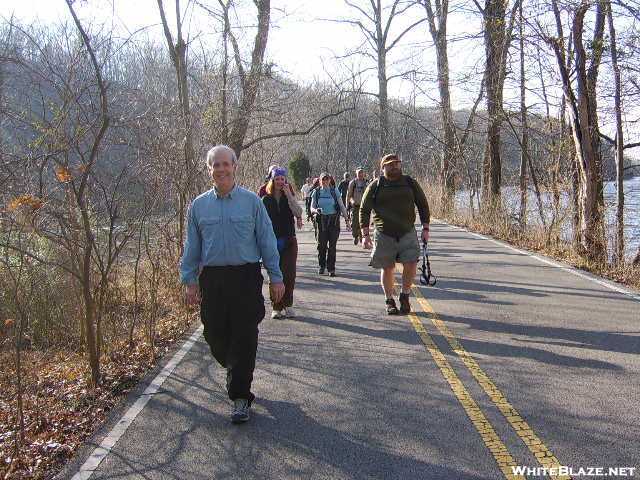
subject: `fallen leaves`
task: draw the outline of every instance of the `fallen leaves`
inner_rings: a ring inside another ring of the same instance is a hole
[[[42,352],[28,350],[23,352],[23,401],[25,432],[25,440],[19,455],[15,454],[16,437],[19,433],[16,411],[15,360],[10,352],[0,352],[0,479],[52,479],[71,457],[79,446],[103,424],[107,416],[155,363],[185,332],[189,327],[180,316],[167,315],[158,322],[154,350],[138,337],[131,346],[124,342],[112,345],[110,351],[104,353],[102,367],[103,383],[95,389],[89,387],[90,372],[86,360],[80,353],[66,351]]]
[[[55,175],[58,181],[62,183],[70,182],[73,178],[73,177],[70,170],[66,167],[62,166],[59,166],[55,168]]]
[[[7,211],[11,212],[16,210],[22,207],[26,207],[34,211],[39,209],[44,205],[43,200],[33,195],[26,194],[20,195],[11,200],[7,206]]]

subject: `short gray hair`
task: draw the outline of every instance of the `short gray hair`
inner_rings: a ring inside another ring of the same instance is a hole
[[[213,162],[215,155],[221,152],[225,152],[231,155],[232,161],[235,164],[237,164],[237,156],[235,152],[232,148],[227,145],[220,144],[213,147],[207,152],[206,159],[206,163],[209,168],[212,168]]]

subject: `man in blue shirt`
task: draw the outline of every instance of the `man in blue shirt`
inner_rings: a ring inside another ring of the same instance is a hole
[[[261,258],[270,278],[270,294],[274,302],[280,301],[284,292],[283,278],[279,266],[279,256],[271,222],[263,204],[255,194],[234,184],[238,160],[235,153],[229,146],[219,145],[208,151],[206,162],[214,184],[213,188],[197,197],[191,204],[187,217],[187,235],[180,270],[181,282],[186,285],[187,304],[200,304],[204,335],[214,357],[227,371],[227,389],[229,397],[234,403],[231,419],[233,423],[243,423],[249,419],[249,409],[255,397],[251,391],[258,339],[258,325],[265,315],[264,300],[262,293],[263,278],[259,263]]]

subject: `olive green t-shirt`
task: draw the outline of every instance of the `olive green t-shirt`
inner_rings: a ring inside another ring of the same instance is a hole
[[[394,181],[384,178],[379,186],[380,178],[371,182],[364,192],[360,212],[360,227],[368,227],[370,222],[370,216],[372,209],[374,213],[374,223],[376,230],[387,235],[398,238],[413,230],[416,218],[415,210],[417,206],[422,223],[429,223],[430,219],[429,206],[425,195],[419,184],[414,180],[405,175]],[[377,187],[377,194],[374,202],[374,192]]]

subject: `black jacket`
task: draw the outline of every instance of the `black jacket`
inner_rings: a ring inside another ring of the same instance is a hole
[[[289,206],[285,195],[282,194],[278,203],[273,195],[265,195],[262,199],[264,205],[271,220],[276,238],[289,237],[295,236],[294,216]]]

